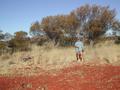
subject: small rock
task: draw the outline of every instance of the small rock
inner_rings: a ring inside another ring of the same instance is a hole
[[[27,83],[23,83],[22,86],[22,88],[32,88],[32,84],[30,83],[25,84]]]
[[[110,63],[110,60],[106,58],[102,58],[108,63]]]
[[[21,60],[25,61],[25,62],[30,60],[34,58],[31,56],[23,56],[25,57],[21,57]]]

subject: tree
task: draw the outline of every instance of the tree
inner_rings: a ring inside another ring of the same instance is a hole
[[[92,6],[87,4],[88,5],[84,5],[74,10],[67,15],[63,15],[49,16],[43,18],[41,22],[42,23],[36,22],[31,25],[30,32],[31,32],[35,35],[39,35],[41,31],[44,31],[49,38],[53,41],[57,41],[58,42],[62,40],[60,39],[63,39],[64,34],[69,34],[72,38],[78,32],[82,34],[83,34],[84,37],[88,38],[88,41],[89,40],[91,39],[95,41],[96,40],[108,30],[112,28],[114,28],[114,29],[119,27],[119,23],[115,24],[116,18],[115,19],[116,13],[114,9],[110,9],[109,6],[105,6],[93,5]],[[91,35],[93,36],[88,36]],[[91,38],[88,37],[93,37]]]
[[[9,41],[9,47],[13,48],[13,53],[15,49],[20,50],[25,50],[25,51],[29,49],[29,45],[30,41],[29,37],[27,36],[27,32],[21,31],[17,31],[19,32],[15,32],[14,37],[13,39]]]
[[[65,16],[61,16],[57,15],[59,16],[51,16],[43,18],[42,22],[41,23],[42,27],[43,25],[43,29],[48,37],[53,41],[55,42],[55,46],[59,40],[61,36],[62,32],[61,30],[63,29],[61,28],[65,26],[62,24],[62,20],[65,20],[63,19],[64,17]]]
[[[64,15],[50,16],[43,18],[42,22],[41,23],[42,27],[43,25],[43,29],[51,40],[55,41],[55,43],[60,42],[58,41],[62,41],[63,34],[68,33],[72,36],[75,34],[76,28],[78,24],[78,23],[74,14],[72,13],[68,14],[70,15]]]
[[[104,7],[96,5],[91,6],[89,5],[85,5],[83,6],[82,6],[73,11],[73,12],[76,16],[76,17],[79,22],[80,32],[85,32],[86,35],[89,35],[89,32],[94,33],[92,34],[93,36],[93,40],[97,40],[97,38],[105,33],[108,29],[112,28],[112,23],[115,19],[115,14],[116,16],[115,10],[111,10],[108,6],[106,7]]]
[[[65,28],[66,32],[70,34],[71,36],[75,35],[77,29],[79,25],[79,21],[78,23],[76,16],[75,17],[74,13],[70,13],[70,15],[67,15],[65,21],[66,19],[65,23],[66,22]]]
[[[16,35],[14,35],[16,39],[20,40],[21,39],[26,39],[28,34],[26,34],[28,33],[23,31],[19,31],[14,33]]]
[[[37,20],[36,22],[31,25],[30,30],[30,34],[33,36],[38,36],[46,34],[45,33],[42,28],[42,24],[41,26]]]
[[[4,40],[7,41],[11,40],[13,37],[14,36],[9,33],[5,33],[4,36]]]

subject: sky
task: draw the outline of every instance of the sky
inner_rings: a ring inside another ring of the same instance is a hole
[[[111,9],[116,9],[117,14],[116,19],[117,17],[120,21],[120,0],[0,0],[0,30],[2,30],[4,32],[8,32],[12,34],[14,34],[14,32],[22,30],[28,32],[30,27],[33,22],[38,21],[40,22],[41,21],[43,17],[54,15],[63,14],[68,14],[73,10],[81,6],[87,4],[91,4],[89,5],[95,4],[103,6],[105,6],[109,5]]]

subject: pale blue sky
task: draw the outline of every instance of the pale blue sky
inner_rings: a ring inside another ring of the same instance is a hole
[[[111,9],[116,9],[117,13],[117,17],[120,21],[120,0],[0,0],[0,29],[4,31],[4,32],[8,32],[13,34],[15,32],[19,30],[23,30],[27,32],[29,32],[29,30],[31,23],[35,22],[36,20],[41,21],[42,18],[46,16],[52,15],[63,14],[67,14],[78,7],[85,4],[96,4],[104,6],[109,5]]]

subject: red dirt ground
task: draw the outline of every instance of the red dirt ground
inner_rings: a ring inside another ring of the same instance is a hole
[[[34,76],[11,76],[9,77],[5,76],[1,76],[0,79],[0,90],[120,90],[120,66],[104,65],[105,66],[87,65],[83,65],[75,64],[71,66],[61,70],[59,72],[51,74],[49,73],[45,73],[40,75]]]

